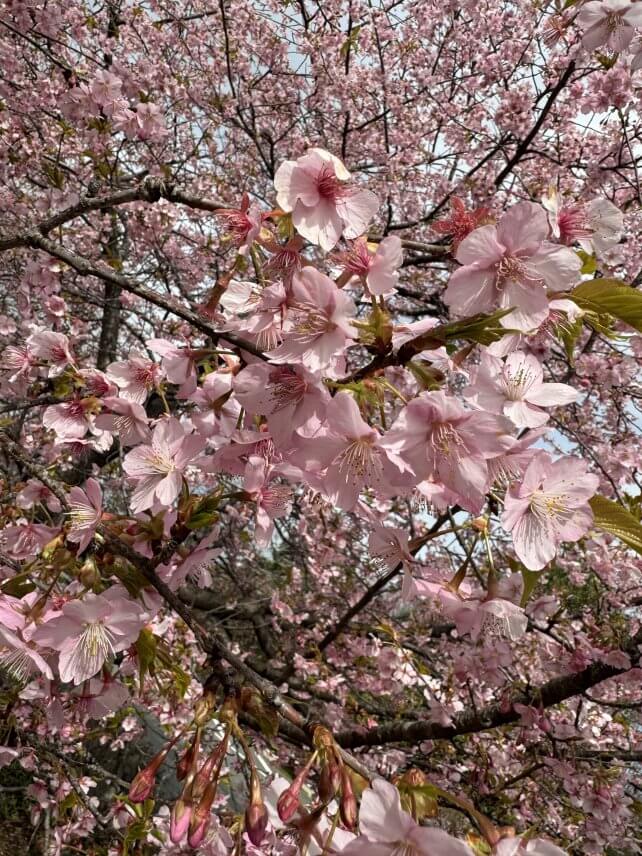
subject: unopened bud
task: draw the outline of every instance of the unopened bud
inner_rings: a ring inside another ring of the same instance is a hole
[[[416,768],[412,768],[405,773],[400,779],[401,783],[414,787],[421,787],[427,784],[428,780],[425,774],[420,770]]]
[[[341,786],[340,815],[344,825],[349,831],[355,831],[357,824],[357,802],[354,793],[351,780],[347,769],[344,764],[341,771]]]
[[[277,812],[282,822],[287,823],[291,820],[297,811],[300,805],[300,788],[295,789],[292,785],[280,795],[277,804]]]
[[[154,789],[156,776],[156,771],[146,767],[138,773],[130,784],[129,793],[129,798],[132,803],[141,803],[148,799]]]
[[[181,756],[176,767],[176,778],[180,781],[186,778],[190,770],[194,766],[198,753],[200,745],[200,728],[197,728],[192,741]]]
[[[221,767],[227,750],[228,740],[228,733],[224,738],[212,751],[196,774],[193,781],[192,788],[192,796],[195,801],[199,800],[203,795],[208,785],[213,784],[216,791]]]
[[[474,529],[479,532],[483,534],[488,533],[488,518],[480,516],[472,520],[471,524]]]
[[[145,768],[142,769],[134,778],[130,786],[129,793],[129,797],[132,802],[137,803],[144,802],[150,795],[154,788],[157,771],[165,760],[170,750],[176,741],[176,737],[154,757]]]
[[[247,807],[245,818],[246,831],[251,842],[258,847],[264,839],[268,822],[268,812],[264,804],[254,806],[251,805]]]
[[[202,798],[194,810],[189,823],[188,842],[189,846],[195,848],[199,846],[203,840],[211,822],[211,808],[216,795],[216,785],[211,783],[205,789]]]
[[[277,802],[277,811],[281,820],[286,823],[293,817],[300,805],[300,792],[308,776],[313,763],[316,759],[318,753],[314,752],[303,769],[296,776],[288,789],[282,793]]]
[[[318,790],[320,799],[325,803],[329,803],[334,797],[339,789],[341,782],[341,777],[340,768],[336,761],[331,761],[323,766],[319,777]]]
[[[191,804],[186,802],[180,797],[173,805],[170,817],[170,840],[175,844],[180,843],[184,838],[190,824],[191,812]]]
[[[268,821],[268,813],[263,800],[259,779],[255,769],[253,767],[251,777],[250,802],[246,810],[245,817],[245,826],[248,836],[253,844],[258,847],[261,843],[265,835]]]
[[[93,588],[100,580],[100,573],[94,556],[89,556],[78,571],[78,578],[82,585],[89,589]]]

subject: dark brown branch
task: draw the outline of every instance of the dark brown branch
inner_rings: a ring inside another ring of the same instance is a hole
[[[451,739],[456,736],[484,731],[517,722],[521,716],[515,709],[516,704],[548,708],[575,696],[608,679],[625,673],[628,669],[617,668],[601,662],[595,662],[579,672],[554,678],[538,687],[516,694],[511,700],[511,706],[507,710],[505,705],[494,704],[477,711],[468,711],[454,719],[452,723],[446,726],[426,720],[410,720],[387,723],[371,729],[352,729],[339,733],[336,739],[343,747],[351,749],[362,746],[377,746],[392,743],[414,743],[430,739]],[[642,628],[623,650],[630,656],[634,665],[640,660],[638,647],[642,642]]]

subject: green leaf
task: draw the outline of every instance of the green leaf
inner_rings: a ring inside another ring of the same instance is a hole
[[[194,530],[211,526],[218,518],[217,510],[220,497],[220,492],[209,494],[199,501],[186,523],[187,529]]]
[[[609,314],[632,327],[642,333],[642,292],[616,279],[597,278],[580,284],[570,293],[570,297],[584,310],[600,314]]]
[[[579,273],[589,275],[594,273],[597,269],[597,261],[595,255],[591,255],[580,249],[577,253],[583,263]]]
[[[425,350],[434,350],[453,340],[461,339],[484,345],[489,345],[499,340],[508,333],[520,332],[500,325],[499,321],[514,310],[510,308],[499,310],[491,314],[478,314],[468,318],[432,328],[422,335],[410,340],[402,345],[398,353],[399,360],[403,363],[408,362],[415,355]]]
[[[140,632],[139,636],[135,644],[139,662],[139,683],[142,690],[146,673],[154,674],[154,662],[156,658],[157,644],[157,638],[150,629],[144,628]]]
[[[361,29],[361,25],[358,25],[352,28],[346,40],[340,48],[340,56],[345,59],[351,49],[358,50],[358,37]]]
[[[485,314],[479,314],[463,320],[451,323],[430,332],[434,334],[438,332],[448,341],[452,339],[463,339],[484,345],[489,345],[497,341],[507,334],[515,331],[498,324],[500,320],[514,310],[510,308],[497,311],[489,315]]]
[[[574,355],[575,347],[579,339],[583,329],[583,322],[582,318],[578,318],[574,321],[567,320],[557,325],[555,332],[557,336],[563,344],[568,361],[572,366],[574,363]]]
[[[524,586],[520,606],[525,608],[535,587],[541,576],[539,572],[529,570],[522,566],[520,570],[523,578]]]
[[[608,499],[600,495],[596,495],[589,501],[594,517],[594,526],[604,530],[614,535],[638,553],[642,554],[642,525],[633,514],[617,502]]]
[[[0,588],[3,593],[14,597],[21,598],[36,589],[35,585],[31,580],[29,573],[24,573],[12,577],[1,584]]]

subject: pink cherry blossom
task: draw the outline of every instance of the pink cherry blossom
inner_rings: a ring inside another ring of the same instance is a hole
[[[596,198],[587,203],[574,202],[562,204],[558,193],[554,188],[550,188],[542,200],[542,205],[549,213],[549,221],[552,235],[562,243],[569,246],[577,242],[586,252],[600,256],[619,242],[624,226],[624,218],[621,210],[606,198]]]
[[[57,497],[52,493],[50,489],[36,479],[29,479],[24,487],[18,494],[16,498],[17,504],[20,509],[31,509],[36,503],[44,503],[50,511],[57,512],[61,511],[61,504]]]
[[[2,530],[1,537],[8,552],[17,560],[27,559],[35,556],[52,540],[59,530],[54,527],[22,520],[17,525],[7,526]]]
[[[232,316],[224,328],[230,330],[242,330],[244,335],[260,349],[269,351],[280,344],[282,336],[282,318],[287,309],[288,296],[284,284],[277,283],[258,290],[253,283],[232,280],[222,297],[220,303]]]
[[[577,22],[584,30],[582,42],[590,51],[607,43],[615,51],[625,50],[630,44],[633,38],[636,27],[642,25],[642,6],[629,0],[592,0],[582,6],[577,17]]]
[[[533,355],[520,352],[512,352],[504,362],[489,354],[485,353],[478,368],[474,374],[471,384],[464,393],[467,399],[481,409],[502,414],[510,419],[517,428],[531,428],[543,426],[549,420],[549,414],[542,408],[569,404],[577,400],[578,394],[574,388],[566,384],[558,383],[544,383],[543,378],[543,369],[538,359]]]
[[[188,579],[203,589],[212,584],[212,577],[210,570],[215,558],[220,554],[221,548],[212,545],[219,537],[219,530],[215,527],[206,537],[202,539],[190,554],[176,566],[159,565],[158,570],[159,574],[172,590],[176,590]]]
[[[78,554],[82,553],[87,547],[93,538],[102,516],[102,491],[98,482],[90,477],[85,484],[85,490],[75,486],[71,488],[69,495],[71,526],[67,534],[67,540],[78,543]]]
[[[68,337],[61,333],[44,331],[30,335],[27,340],[27,344],[32,355],[47,362],[49,376],[54,377],[59,375],[70,365],[75,365],[75,358],[71,350]]]
[[[76,398],[70,401],[48,407],[44,412],[42,421],[45,427],[55,431],[58,437],[65,439],[83,438],[89,429],[94,417],[93,411],[95,402],[90,399]]]
[[[501,454],[493,457],[487,461],[489,474],[492,483],[507,487],[512,481],[520,480],[534,455],[538,454],[539,449],[533,448],[533,444],[546,434],[546,428],[542,428],[525,432],[519,439],[515,439],[508,449]]]
[[[9,345],[3,351],[0,365],[4,371],[9,372],[8,381],[13,384],[20,382],[24,382],[34,376],[37,363],[37,358],[28,346],[17,346]]]
[[[360,836],[341,850],[342,856],[394,856],[402,853],[406,856],[472,856],[472,850],[462,841],[456,839],[439,829],[421,826],[414,821],[410,814],[402,809],[399,792],[396,787],[383,779],[376,777],[371,787],[365,790],[362,796],[359,817]]]
[[[184,425],[173,417],[160,421],[154,429],[150,445],[141,445],[131,450],[126,456],[123,462],[123,469],[136,483],[131,500],[131,510],[136,512],[151,508],[155,500],[169,507],[180,493],[184,473],[187,466],[204,448],[204,440],[197,434],[187,434]]]
[[[475,643],[482,635],[507,638],[514,641],[522,637],[527,630],[528,620],[524,610],[519,604],[523,588],[523,579],[522,574],[516,573],[495,583],[488,595],[482,598],[476,597],[466,597],[459,601],[443,588],[440,594],[445,614],[453,619],[460,635],[468,634]]]
[[[540,570],[555,557],[558,545],[564,541],[577,541],[588,532],[594,517],[587,501],[596,493],[600,478],[587,472],[586,463],[576,457],[566,457],[553,461],[547,453],[541,452],[533,458],[527,469],[521,483],[512,485],[506,495],[502,524],[506,530],[512,533],[514,549],[519,559],[531,570]]]
[[[508,449],[512,443],[510,422],[506,418],[479,411],[467,411],[453,398],[442,392],[426,392],[412,400],[401,413],[386,435],[382,446],[395,455],[394,460],[410,469],[420,479],[433,478],[440,481],[458,497],[458,502],[465,508],[476,513],[481,509],[490,481],[486,461]]]
[[[311,420],[316,420],[320,425],[331,397],[326,387],[320,384],[313,374],[302,366],[298,366],[255,364],[246,368],[234,378],[234,392],[237,400],[250,415],[266,415],[271,435],[282,446],[288,443],[293,433]]]
[[[121,391],[120,396],[142,405],[151,391],[157,386],[162,376],[161,367],[140,353],[131,352],[127,360],[114,362],[107,367],[107,375],[109,379],[115,382]]]
[[[244,193],[241,199],[241,203],[239,209],[220,209],[216,210],[216,216],[224,220],[228,228],[228,237],[241,255],[246,255],[253,242],[258,238],[261,230],[262,219],[258,203],[250,203],[248,195]]]
[[[291,212],[294,226],[303,237],[329,251],[334,247],[342,235],[348,238],[356,238],[365,232],[379,205],[377,197],[370,191],[357,189],[349,184],[350,174],[341,161],[335,156],[320,148],[312,148],[296,161],[284,161],[277,171],[274,180],[279,206],[286,212]]]
[[[341,264],[346,275],[359,277],[366,283],[369,293],[376,296],[393,294],[399,278],[399,270],[403,261],[402,241],[396,236],[388,236],[375,246],[373,251],[365,238],[357,238],[347,252],[335,254],[335,260]]]
[[[232,394],[232,375],[218,372],[210,372],[199,387],[189,397],[189,401],[193,402],[198,406],[191,417],[193,424],[203,437],[220,437],[221,441],[231,433],[237,425],[241,409],[241,405]]]
[[[30,642],[26,642],[21,636],[0,624],[0,665],[21,682],[28,680],[34,672],[38,672],[49,679],[53,679],[53,673],[49,665],[46,661]]]
[[[301,452],[296,460],[306,470],[326,470],[323,482],[324,490],[333,503],[346,510],[350,510],[355,507],[361,491],[367,486],[384,491],[403,480],[401,472],[389,459],[381,443],[381,435],[364,421],[354,398],[348,392],[338,392],[327,407],[327,432],[317,434],[312,438],[301,442]]]
[[[60,677],[63,682],[72,681],[77,685],[95,675],[110,656],[124,650],[135,641],[144,623],[140,607],[133,601],[120,597],[111,596],[107,593],[98,595],[89,593],[81,600],[74,600],[65,604],[60,613],[38,627],[31,640],[41,647],[50,648],[59,652],[59,666]]]
[[[304,366],[312,371],[320,371],[326,368],[346,345],[347,341],[356,337],[356,332],[348,320],[355,312],[354,302],[326,276],[311,268],[305,268],[292,279],[292,298],[283,336],[283,344],[269,353],[273,362],[302,362]]]
[[[269,544],[274,528],[274,520],[284,516],[289,512],[292,498],[292,490],[289,486],[275,481],[279,474],[279,466],[273,467],[260,457],[250,457],[245,467],[244,489],[248,496],[256,505],[256,519],[255,536],[259,547],[265,547]]]
[[[556,246],[546,241],[549,229],[546,213],[542,207],[534,203],[524,202],[511,207],[501,218],[497,226],[486,225],[476,229],[462,241],[457,250],[456,258],[463,266],[452,274],[443,300],[459,314],[466,315],[489,311],[498,307],[513,310],[500,321],[503,326],[526,332],[540,325],[548,315],[547,289],[563,290],[571,286],[578,280],[581,263],[576,254],[564,247]]]
[[[395,527],[377,526],[370,534],[368,545],[370,555],[378,562],[385,571],[390,571],[398,565],[402,563],[404,574],[401,595],[404,600],[409,600],[412,594],[413,586],[411,568],[415,561],[409,550],[409,544],[408,537],[405,531]]]
[[[178,397],[185,398],[192,394],[197,387],[196,356],[190,348],[178,348],[166,339],[155,338],[147,340],[146,344],[153,352],[162,355],[161,367],[165,375],[170,382],[179,385]]]
[[[102,411],[95,419],[96,428],[101,429],[117,436],[122,446],[131,446],[149,441],[150,433],[147,416],[143,406],[135,401],[114,396],[106,396],[101,402],[103,407],[112,412]]]
[[[453,250],[456,250],[461,241],[480,225],[493,219],[490,213],[490,209],[484,207],[472,210],[467,210],[464,201],[457,197],[453,197],[450,202],[451,210],[451,215],[432,224],[432,229],[439,234],[452,237]]]
[[[496,844],[492,851],[493,856],[521,856],[521,854],[530,854],[530,856],[567,856],[566,852],[551,842],[541,838],[532,838],[528,840],[521,836],[505,838]]]

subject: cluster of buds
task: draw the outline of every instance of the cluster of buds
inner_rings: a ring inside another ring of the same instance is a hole
[[[175,844],[181,843],[187,834],[187,844],[195,849],[202,843],[211,822],[211,809],[216,797],[219,779],[227,751],[231,730],[228,724],[222,739],[212,750],[199,768],[199,750],[202,726],[197,726],[193,740],[179,760],[177,775],[184,783],[182,793],[174,805],[170,817],[170,839]]]
[[[169,742],[162,750],[160,750],[144,768],[138,772],[131,783],[129,790],[129,798],[132,803],[141,803],[150,798],[154,790],[158,771],[166,759],[169,753],[181,735],[177,735],[174,739]]]
[[[297,774],[288,788],[281,794],[277,803],[277,811],[281,820],[285,823],[291,823],[297,815],[302,816],[306,815],[301,802],[301,793],[311,771],[317,762],[320,768],[317,789],[322,811],[335,797],[339,802],[339,814],[344,827],[353,832],[357,825],[357,802],[349,771],[330,732],[322,726],[318,726],[314,729],[313,740],[314,750],[305,765]]]

